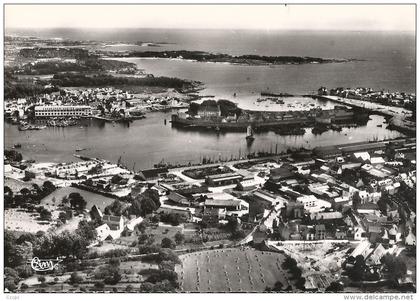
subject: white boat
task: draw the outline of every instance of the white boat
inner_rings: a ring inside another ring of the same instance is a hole
[[[247,141],[251,141],[255,139],[253,130],[250,124],[247,128],[247,134],[246,139]]]

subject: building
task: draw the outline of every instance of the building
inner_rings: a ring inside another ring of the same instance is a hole
[[[90,212],[91,218],[94,220],[100,220],[98,221],[102,220],[103,216],[103,215],[100,209],[95,205],[93,205]]]
[[[186,206],[190,206],[190,201],[184,196],[178,193],[174,192],[169,192],[171,193],[167,196],[168,200],[179,205]]]
[[[95,228],[97,236],[97,239],[98,241],[102,241],[106,240],[109,235],[110,235],[111,231],[110,227],[106,223],[102,225],[96,228]]]
[[[314,156],[320,158],[325,159],[334,158],[342,155],[342,152],[335,146],[321,146],[323,147],[318,147],[314,148],[313,153]]]
[[[321,211],[326,208],[330,208],[332,204],[328,202],[317,198],[313,195],[305,195],[297,198],[297,202],[302,204],[304,205],[304,209],[307,210],[312,213]]]
[[[280,204],[282,205],[287,201],[281,197],[264,190],[259,189],[255,191],[250,195],[251,199],[259,204],[261,204],[263,208],[269,209],[273,206]]]
[[[123,230],[124,228],[124,220],[122,216],[103,215],[102,221],[108,225],[110,229],[110,230],[114,231],[118,230]]]
[[[90,106],[78,105],[69,106],[59,105],[53,105],[51,106],[43,105],[41,106],[35,106],[35,117],[41,118],[46,117],[77,117],[92,116],[92,109]]]
[[[213,105],[201,104],[197,112],[197,115],[203,118],[216,117],[220,117],[221,115],[220,105]]]
[[[223,173],[225,174],[211,175],[207,176],[205,182],[210,186],[223,186],[237,184],[244,178],[240,175],[235,173]]]
[[[168,169],[166,168],[154,168],[156,169],[143,170],[139,172],[139,175],[142,180],[147,181],[156,180],[160,178],[163,175],[168,173]]]
[[[226,217],[226,211],[225,209],[217,208],[204,208],[202,219],[203,223],[210,227],[219,225],[219,220],[225,219]]]
[[[326,238],[326,229],[324,224],[318,224],[320,225],[315,225],[315,238],[318,240],[322,240]]]
[[[234,200],[214,199],[206,199],[204,203],[205,208],[220,208],[225,209],[229,211],[240,211],[241,209],[241,201],[239,200]]]

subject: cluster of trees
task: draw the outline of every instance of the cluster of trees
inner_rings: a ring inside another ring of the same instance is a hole
[[[158,263],[158,269],[150,269],[143,271],[143,274],[147,274],[148,276],[146,280],[141,287],[141,292],[175,292],[179,286],[177,273],[175,271],[175,265],[181,263],[178,257],[171,249],[161,249],[157,255],[153,255],[151,259]]]
[[[86,208],[87,202],[80,193],[76,192],[72,192],[74,193],[70,193],[67,199],[70,204],[71,208],[80,211],[84,210]]]
[[[159,87],[180,89],[189,88],[192,83],[188,81],[177,78],[163,77],[146,77],[142,78],[134,77],[119,77],[103,74],[98,74],[90,76],[78,73],[63,73],[61,74],[55,74],[51,80],[52,85],[63,87],[90,87],[113,86],[140,86]]]
[[[57,188],[49,181],[45,181],[42,186],[36,184],[32,184],[31,189],[25,187],[21,189],[19,193],[15,193],[7,186],[4,187],[4,200],[5,208],[21,207],[35,210],[35,205],[38,205],[42,199],[54,191]]]
[[[11,74],[5,71],[4,82],[4,99],[15,99],[19,98],[32,97],[43,94],[49,94],[53,92],[57,92],[60,90],[56,87],[52,86],[47,86],[40,82],[35,83],[19,80]]]
[[[226,116],[237,114],[235,115],[240,116],[242,113],[242,109],[238,108],[236,104],[228,100],[222,99],[221,99],[217,101],[213,100],[206,100],[199,104],[195,102],[191,102],[188,110],[189,114],[193,115],[197,115],[199,109],[202,108],[209,107],[213,107],[220,106],[221,116],[227,117]]]
[[[21,67],[14,70],[14,74],[36,75],[55,74],[63,72],[93,72],[115,70],[117,71],[124,68],[129,69],[136,71],[138,67],[133,63],[125,62],[114,60],[101,60],[98,56],[89,54],[89,56],[82,55],[83,57],[79,56],[79,58],[76,62],[60,61],[52,61],[38,62],[35,64],[30,63],[26,64]]]
[[[129,179],[124,178],[119,175],[114,175],[111,179],[111,183],[119,185],[123,185],[127,184],[128,180]]]
[[[302,277],[302,271],[297,265],[297,261],[294,259],[288,256],[282,264],[282,268],[287,270],[292,274],[292,278],[295,279],[296,287],[301,288],[299,289],[304,289],[305,283],[305,278]]]
[[[168,213],[160,212],[158,216],[159,216],[159,220],[162,222],[170,224],[173,226],[177,226],[183,223],[187,220],[185,216],[180,214],[174,213]]]
[[[120,260],[116,258],[111,258],[108,264],[101,266],[100,266],[95,270],[94,274],[94,278],[100,280],[102,280],[104,284],[113,285],[117,284],[121,279],[122,277],[120,269]]]
[[[242,230],[237,218],[235,217],[231,217],[228,219],[228,223],[226,224],[226,228],[231,234],[231,238],[234,239],[241,239],[245,237],[246,236],[244,231]]]
[[[128,213],[127,208],[128,207],[124,205],[127,204],[123,202],[118,200],[115,200],[113,203],[105,207],[104,212],[105,214],[110,215],[120,216]]]
[[[390,276],[394,279],[400,278],[406,275],[407,273],[407,266],[404,259],[400,256],[398,257],[394,255],[389,254],[385,254],[382,258],[381,261],[384,265],[385,268],[388,272]]]
[[[42,232],[35,234],[26,233],[18,237],[10,231],[5,231],[5,246],[4,250],[5,254],[5,265],[9,267],[15,268],[26,263],[26,260],[36,256],[43,258],[67,257],[82,258],[87,254],[87,247],[96,237],[96,232],[93,224],[89,222],[84,221],[79,223],[79,225],[76,231],[72,233],[65,231],[59,234],[47,233]]]
[[[158,194],[157,190],[151,189],[147,189],[147,190],[143,192],[143,193],[136,196],[132,201],[132,203],[130,209],[131,214],[133,214],[137,216],[141,216],[143,217],[156,211],[160,206],[159,194]]]
[[[14,162],[18,162],[22,161],[23,158],[21,153],[15,150],[11,149],[12,150],[5,149],[4,152],[4,156],[7,158],[5,159]]]
[[[84,58],[89,56],[88,50],[81,48],[72,48],[56,47],[52,48],[48,47],[37,47],[33,48],[24,48],[19,51],[19,55],[25,58],[49,58],[54,57],[79,59]]]
[[[64,257],[83,258],[88,251],[87,247],[92,239],[92,235],[88,235],[84,225],[80,225],[74,234],[67,231],[57,234],[40,232],[36,234],[28,233],[23,234],[18,237],[12,232],[6,230],[4,238],[5,279],[5,287],[12,291],[16,290],[19,280],[27,278],[33,275],[32,269],[28,266],[27,261],[36,256],[40,258],[49,258]]]

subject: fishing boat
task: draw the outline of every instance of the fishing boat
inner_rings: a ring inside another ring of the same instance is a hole
[[[255,139],[253,130],[250,124],[247,128],[247,133],[246,140],[249,141],[253,141]]]

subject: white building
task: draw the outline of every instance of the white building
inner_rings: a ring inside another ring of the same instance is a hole
[[[57,105],[47,106],[35,106],[35,117],[62,117],[79,116],[79,117],[92,115],[92,108],[89,106],[79,105],[71,106]]]

